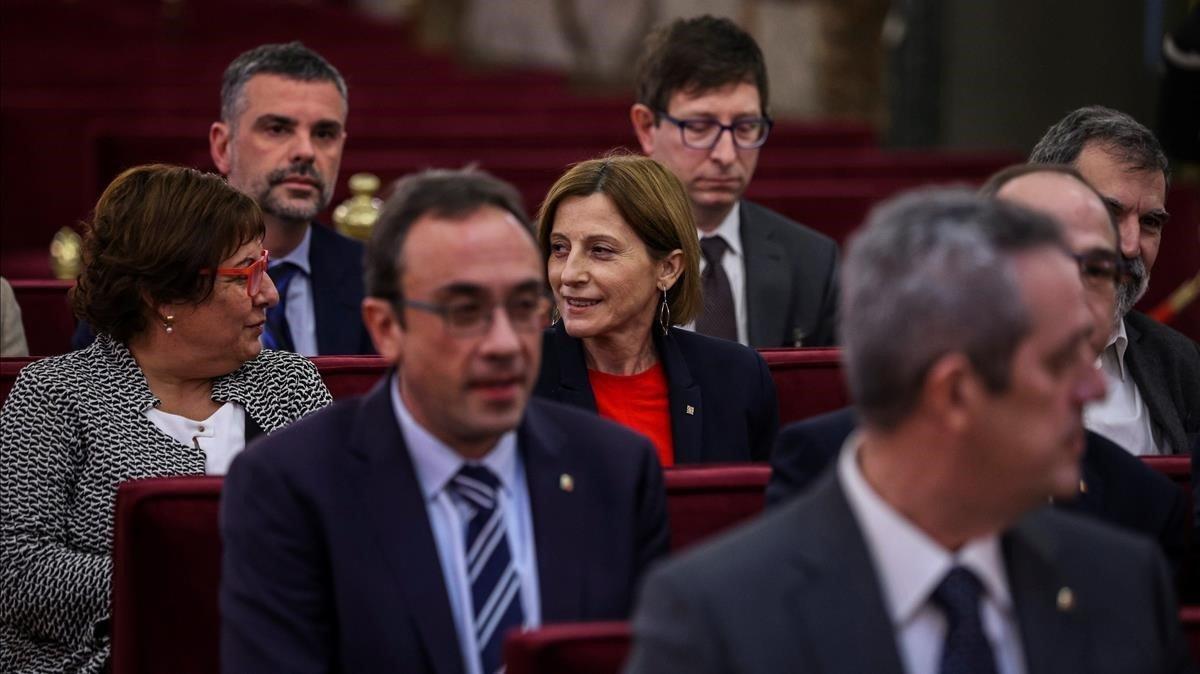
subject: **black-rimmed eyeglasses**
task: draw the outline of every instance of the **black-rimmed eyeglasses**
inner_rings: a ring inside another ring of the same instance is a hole
[[[1127,278],[1129,272],[1127,264],[1120,254],[1111,250],[1095,249],[1079,253],[1071,253],[1079,266],[1081,276],[1085,282],[1090,284],[1105,283],[1119,284]]]
[[[766,141],[773,123],[769,117],[746,118],[735,120],[730,124],[726,125],[712,119],[701,118],[683,119],[676,118],[660,110],[659,115],[679,128],[682,142],[688,148],[702,150],[710,150],[716,146],[725,131],[729,131],[735,146],[741,149],[755,149],[761,147]]]
[[[477,337],[488,333],[491,329],[497,308],[500,304],[491,299],[461,298],[438,303],[407,299],[402,302],[405,306],[437,315],[441,317],[448,333],[454,337]],[[546,295],[537,293],[518,293],[506,299],[502,305],[513,330],[520,332],[541,331],[548,323],[548,311],[552,302]]]

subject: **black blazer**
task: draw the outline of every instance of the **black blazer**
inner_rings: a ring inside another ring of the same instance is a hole
[[[655,325],[653,332],[655,345],[667,379],[675,462],[679,464],[695,463],[767,461],[778,427],[778,407],[774,384],[764,360],[753,350],[736,343],[674,328],[665,337]],[[544,332],[542,364],[535,395],[595,412],[597,407],[589,382],[582,341],[568,335],[561,321]]]
[[[1181,571],[1188,545],[1187,502],[1185,493],[1167,478],[1147,466],[1139,459],[1101,435],[1087,431],[1080,492],[1074,500],[1055,502],[1056,506],[1092,516],[1157,540],[1170,561]],[[853,408],[849,407],[788,425],[781,431],[771,459],[772,471],[766,495],[768,508],[777,505],[801,493],[828,468],[836,464],[836,458],[845,440],[857,424]]]
[[[647,577],[633,622],[634,641],[627,674],[759,674],[787,672],[902,674],[903,668],[894,632],[870,553],[834,471],[826,472],[806,494],[712,541],[697,546],[659,566]],[[1028,674],[1089,673],[1158,673],[1191,671],[1165,563],[1153,543],[1078,515],[1042,507],[1001,535],[1001,546]],[[1070,588],[1075,601],[1067,610],[1057,606],[1062,588]]]
[[[460,673],[463,663],[424,498],[391,405],[388,376],[363,398],[344,400],[254,444],[237,457],[225,482],[220,513],[224,548],[221,594],[223,672],[375,672]],[[669,549],[662,473],[650,442],[610,422],[547,401],[531,400],[516,434],[523,458],[532,512],[543,622],[627,619],[636,585],[645,567]],[[563,475],[573,476],[573,488],[563,488]]]
[[[370,337],[361,321],[361,305],[364,294],[363,245],[316,222],[311,225],[312,232],[309,255],[310,270],[310,287],[312,291],[318,353],[322,355],[350,355],[375,353]],[[72,349],[84,348],[94,340],[95,336],[91,326],[84,321],[80,321],[71,339]]]
[[[762,206],[743,200],[739,203],[746,286],[747,332],[750,345],[756,347],[832,346],[836,343],[835,328],[838,299],[838,246],[832,239]]]
[[[1137,311],[1131,311],[1124,317],[1128,341],[1125,362],[1148,409],[1153,423],[1170,443],[1173,453],[1185,454],[1200,437],[1200,344]]]

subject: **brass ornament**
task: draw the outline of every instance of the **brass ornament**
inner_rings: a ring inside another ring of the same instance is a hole
[[[349,178],[348,185],[352,193],[351,197],[336,207],[333,213],[333,220],[337,230],[344,235],[362,241],[369,240],[372,229],[382,207],[382,200],[373,195],[380,190],[380,180],[376,175],[369,173],[356,173]]]
[[[74,230],[68,227],[63,227],[55,234],[49,247],[51,269],[55,277],[61,280],[74,280],[80,274],[82,267],[82,239]]]

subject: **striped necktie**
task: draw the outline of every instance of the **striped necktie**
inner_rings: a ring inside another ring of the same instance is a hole
[[[509,547],[503,511],[498,500],[499,480],[490,469],[478,465],[464,465],[448,486],[471,510],[466,536],[466,566],[471,587],[474,628],[483,672],[490,674],[502,670],[502,643],[507,630],[521,627],[524,619],[520,598],[520,582]]]

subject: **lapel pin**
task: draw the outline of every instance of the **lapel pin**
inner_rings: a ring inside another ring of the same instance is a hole
[[[1087,493],[1088,491],[1087,483],[1082,479],[1080,479],[1079,484],[1079,489],[1080,493]]]
[[[1060,612],[1068,612],[1073,609],[1075,602],[1073,591],[1068,587],[1062,587],[1058,592],[1056,599],[1056,603],[1057,607]]]
[[[694,415],[695,411],[695,408],[691,405],[687,405],[685,409],[686,414],[690,415]]]
[[[574,486],[574,482],[571,475],[565,473],[560,475],[559,482],[560,489],[566,492],[573,492]]]

